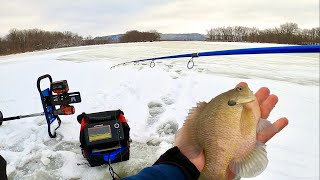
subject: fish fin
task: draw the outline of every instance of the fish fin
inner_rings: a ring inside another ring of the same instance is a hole
[[[189,133],[184,129],[179,129],[175,137],[175,144],[184,155],[189,158],[194,158],[198,156],[201,152],[203,150],[194,138],[190,137]]]
[[[197,107],[199,107],[201,109],[205,107],[208,103],[204,101],[199,102],[197,103]]]
[[[263,119],[261,117],[257,125],[257,131],[256,129],[257,133],[258,133],[270,125],[272,125],[272,123],[266,119]]]
[[[197,107],[194,107],[190,109],[188,115],[186,119],[186,121],[193,121],[198,114],[208,103],[203,101],[204,102],[199,102],[197,103]]]
[[[232,179],[235,180],[240,180],[242,178],[238,175],[234,175],[236,176]]]
[[[268,164],[267,153],[265,149],[266,145],[262,143],[258,142],[257,142],[255,148],[248,154],[244,157],[240,159],[233,159],[229,165],[230,170],[235,174],[238,176],[246,178],[253,177],[254,177],[258,175],[264,171]]]
[[[241,115],[240,124],[240,129],[241,135],[243,135],[244,136],[249,134],[252,129],[255,124],[253,122],[249,122],[253,120],[254,120],[254,115],[251,110],[247,109],[248,108],[243,108]]]
[[[201,152],[203,150],[197,142],[195,136],[196,130],[194,127],[194,122],[196,119],[197,114],[198,116],[199,111],[205,107],[207,103],[205,102],[199,102],[198,104],[197,102],[197,107],[193,107],[189,112],[188,116],[182,128],[177,131],[175,138],[175,145],[179,147],[180,151],[186,156],[189,158],[192,158],[198,156]]]

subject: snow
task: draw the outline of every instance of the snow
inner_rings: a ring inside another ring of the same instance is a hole
[[[319,179],[319,54],[244,55],[240,56],[203,57],[194,59],[195,67],[190,70],[186,66],[189,59],[166,60],[156,63],[155,68],[150,68],[148,62],[144,64],[121,66],[111,70],[110,67],[121,62],[160,56],[216,50],[251,47],[280,46],[273,44],[244,43],[172,42],[152,42],[144,43],[110,44],[106,45],[66,48],[0,57],[0,80],[1,84],[0,103],[0,109],[5,117],[41,112],[42,108],[36,85],[37,78],[42,75],[49,74],[56,80],[67,79],[71,92],[80,91],[83,103],[75,104],[76,114],[69,116],[61,116],[62,124],[55,139],[51,139],[47,133],[47,126],[44,117],[35,117],[6,122],[0,127],[0,153],[8,162],[7,172],[9,179],[89,179],[93,180],[110,179],[109,172],[107,166],[93,167],[78,165],[87,161],[82,157],[79,145],[79,132],[80,126],[75,117],[82,112],[89,113],[117,109],[123,110],[130,126],[132,139],[130,160],[112,165],[114,169],[121,177],[134,174],[143,168],[150,165],[164,152],[171,147],[174,140],[174,133],[181,127],[190,108],[200,101],[207,101],[219,94],[233,87],[241,81],[247,82],[252,90],[256,91],[263,86],[269,87],[272,94],[279,96],[279,101],[268,119],[273,122],[281,117],[288,117],[289,125],[280,133],[267,143],[269,162],[267,169],[255,179]]]

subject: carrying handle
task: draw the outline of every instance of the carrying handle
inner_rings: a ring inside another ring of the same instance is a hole
[[[49,92],[50,90],[50,96],[52,93],[52,81],[53,83],[52,77],[48,74],[44,74],[46,75],[40,76],[37,80],[37,88],[39,92],[42,99],[44,99],[44,95],[43,97],[42,92],[40,85],[41,81],[44,79],[48,78],[50,82],[50,87]],[[48,112],[44,112],[44,114],[45,114],[48,127],[48,133],[51,138],[55,138],[56,136],[56,130],[60,127],[61,123],[61,119],[57,115],[58,127],[56,127],[53,134],[51,132],[51,122],[49,120],[50,117],[48,117]],[[42,103],[43,107],[43,110],[46,111],[47,111],[46,107],[44,103]],[[52,110],[55,111],[55,108],[54,105]]]
[[[40,84],[41,80],[46,79],[44,78],[48,78],[50,81],[50,91],[52,88],[51,87],[52,81],[53,83],[52,77],[48,74],[44,74],[46,75],[40,76],[37,80],[37,87],[40,93],[41,91]]]

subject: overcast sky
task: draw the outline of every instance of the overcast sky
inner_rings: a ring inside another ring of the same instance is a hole
[[[141,31],[156,30],[161,33],[188,33],[192,32],[206,34],[206,30],[215,27],[240,25],[250,27],[254,26],[260,29],[270,28],[278,26],[286,22],[293,22],[298,24],[300,28],[310,28],[319,26],[319,0],[211,0],[0,0],[0,36],[6,35],[11,28],[24,29],[38,28],[43,30],[54,31],[71,31],[85,37],[91,35],[92,37],[115,34],[125,33],[126,31],[135,29]]]

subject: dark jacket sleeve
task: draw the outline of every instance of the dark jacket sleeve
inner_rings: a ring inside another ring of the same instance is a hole
[[[0,179],[3,180],[7,180],[6,170],[6,166],[7,164],[4,158],[0,155]]]
[[[185,156],[183,155],[177,147],[173,147],[167,151],[155,162],[153,166],[144,169],[137,174],[137,175],[125,178],[123,179],[130,180],[144,179],[165,180],[163,179],[170,180],[180,179],[183,180],[195,180],[199,178],[200,173],[193,163]]]
[[[186,177],[183,172],[180,168],[174,165],[166,164],[162,164],[160,165],[154,165],[150,167],[145,168],[142,170],[137,174],[133,176],[122,178],[120,179],[127,180],[182,180],[186,179]]]

